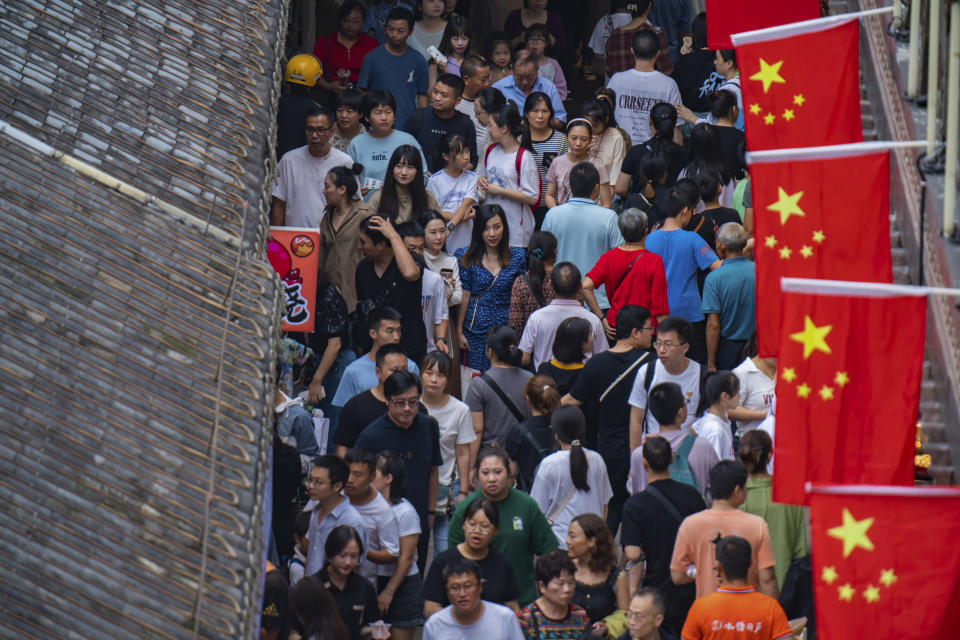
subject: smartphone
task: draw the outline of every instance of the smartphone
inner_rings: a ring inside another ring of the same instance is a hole
[[[436,61],[441,65],[447,65],[447,59],[439,50],[436,46],[432,45],[427,48],[427,53]]]
[[[453,270],[449,268],[442,268],[439,273],[445,279],[451,278],[453,274]]]

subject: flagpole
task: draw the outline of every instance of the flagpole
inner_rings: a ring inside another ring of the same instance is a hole
[[[960,289],[953,288],[920,286],[896,284],[800,278],[782,277],[781,282],[781,291],[834,294],[858,294],[870,296],[887,295],[920,296],[937,296],[960,297]]]
[[[818,27],[825,29],[835,25],[843,23],[852,19],[890,13],[894,11],[893,6],[880,8],[825,17],[779,25],[730,35],[731,40],[734,46],[739,46],[781,35],[787,35],[796,31],[807,33]]]
[[[854,155],[861,155],[886,150],[906,148],[921,148],[926,147],[927,143],[924,139],[913,141],[875,141],[835,145],[810,147],[751,151],[746,154],[747,164],[759,162],[771,162],[810,157],[818,157],[823,158]]]

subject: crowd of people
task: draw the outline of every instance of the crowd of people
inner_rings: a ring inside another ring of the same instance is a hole
[[[756,355],[751,188],[744,161],[743,110],[735,52],[708,50],[705,14],[690,17],[688,0],[612,0],[609,13],[583,28],[588,9],[532,0],[499,17],[505,1],[345,0],[334,31],[288,62],[278,116],[278,177],[272,193],[271,224],[320,230],[320,261],[313,333],[285,335],[278,365],[271,544],[260,637],[338,640],[372,637],[474,638],[769,639],[795,636],[786,616],[810,604],[797,576],[810,569],[806,526],[801,508],[771,502],[776,360]]]

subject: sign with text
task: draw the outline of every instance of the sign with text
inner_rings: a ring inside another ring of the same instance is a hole
[[[309,333],[314,331],[317,282],[319,263],[319,233],[317,229],[275,226],[270,228],[270,236],[267,243],[267,257],[282,281],[284,292],[284,305],[281,330]]]

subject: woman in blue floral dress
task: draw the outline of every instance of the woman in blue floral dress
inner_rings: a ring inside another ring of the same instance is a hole
[[[510,248],[509,230],[505,212],[500,205],[490,204],[478,207],[474,223],[471,242],[468,248],[458,250],[455,254],[460,261],[460,273],[463,290],[463,297],[460,307],[460,318],[462,329],[460,336],[460,347],[465,353],[463,361],[467,366],[482,373],[490,367],[490,362],[486,354],[486,333],[493,327],[507,324],[513,283],[516,277],[525,272],[525,249],[520,247]]]

